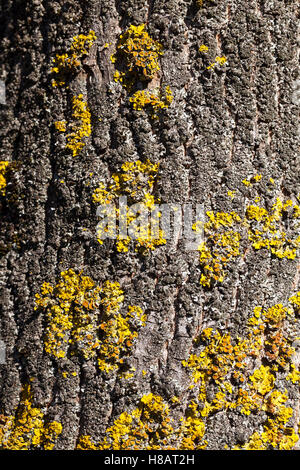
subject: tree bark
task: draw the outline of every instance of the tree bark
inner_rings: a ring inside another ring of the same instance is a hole
[[[178,426],[188,406],[196,396],[197,384],[191,389],[191,371],[181,363],[201,350],[194,340],[208,327],[234,338],[245,334],[247,322],[257,305],[267,309],[277,304],[288,306],[289,298],[299,290],[299,259],[278,258],[267,249],[254,249],[244,230],[239,248],[240,254],[227,264],[225,280],[206,287],[200,284],[202,273],[198,250],[188,251],[183,239],[171,240],[144,255],[131,248],[127,253],[119,253],[112,239],[100,245],[96,240],[97,205],[92,202],[92,195],[101,180],[109,185],[113,173],[118,172],[125,161],[148,160],[160,164],[154,194],[163,203],[202,204],[205,211],[245,214],[246,207],[259,194],[262,206],[270,210],[277,197],[284,201],[291,199],[295,207],[299,193],[299,132],[297,86],[299,32],[297,22],[299,11],[296,0],[203,1],[202,8],[193,0],[72,0],[68,1],[9,0],[2,2],[1,23],[1,79],[6,91],[6,102],[1,104],[1,160],[13,163],[5,175],[7,181],[6,192],[1,197],[1,303],[0,338],[6,346],[5,363],[0,365],[0,411],[5,416],[15,416],[23,385],[30,382],[35,406],[43,411],[48,419],[61,423],[62,431],[55,442],[55,449],[75,449],[81,436],[89,435],[94,443],[100,443],[122,412],[132,413],[146,393],[159,396],[169,405],[171,417]],[[126,360],[127,365],[135,369],[133,379],[125,380],[115,371],[107,375],[98,368],[95,358],[86,360],[75,354],[58,360],[45,352],[44,339],[47,319],[45,312],[35,309],[35,297],[44,282],[58,284],[62,272],[69,269],[83,273],[100,286],[107,280],[120,283],[127,305],[139,305],[147,315],[146,324],[141,328]],[[151,84],[169,84],[174,96],[172,104],[154,121],[146,111],[133,110],[128,91],[114,80],[116,65],[111,60],[120,34],[131,26],[145,23],[150,36],[164,46],[159,70]],[[206,449],[223,449],[245,444],[255,432],[262,433],[271,412],[261,409],[244,415],[238,408],[221,407],[204,418]],[[54,121],[72,121],[72,96],[83,94],[91,113],[92,132],[80,154],[74,157],[65,147],[65,137],[54,129]],[[71,76],[66,87],[52,87],[52,59],[68,50],[75,34],[87,34],[93,29],[97,37],[77,73]],[[297,384],[286,380],[287,368],[276,371],[276,389],[289,391],[287,405],[294,410],[288,426],[298,432],[299,400]],[[247,384],[251,384],[249,377],[261,364],[272,367],[275,362],[262,353],[254,360],[250,359],[244,372]],[[299,329],[299,310],[294,311],[296,322],[290,327],[287,318],[283,332]],[[214,397],[219,387],[211,378],[206,394]],[[226,56],[226,64],[206,69],[216,58]],[[297,343],[291,360],[297,367]],[[232,381],[233,395],[241,387]],[[208,47],[207,53],[198,51],[201,44]],[[254,175],[263,175],[260,181],[253,180]],[[171,401],[179,396],[177,405]]]

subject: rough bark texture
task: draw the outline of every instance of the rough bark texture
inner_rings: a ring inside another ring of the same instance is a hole
[[[285,304],[298,287],[299,271],[298,259],[279,259],[267,250],[254,250],[245,238],[240,244],[241,256],[228,265],[226,279],[209,289],[200,285],[199,252],[187,252],[181,240],[155,249],[145,256],[131,250],[127,253],[118,253],[113,242],[98,243],[95,234],[97,219],[92,194],[100,180],[109,182],[111,173],[118,171],[123,162],[148,159],[160,164],[159,179],[154,192],[164,202],[203,203],[206,211],[242,212],[253,191],[241,181],[256,173],[264,175],[258,186],[260,195],[266,203],[270,199],[267,182],[271,176],[276,181],[278,197],[295,198],[299,192],[299,123],[294,88],[297,77],[298,6],[295,0],[276,0],[204,1],[201,9],[191,0],[89,0],[76,1],[9,0],[2,2],[1,37],[1,77],[6,86],[6,104],[1,104],[1,160],[16,162],[8,177],[6,195],[1,197],[1,299],[0,338],[6,343],[6,363],[0,366],[0,393],[2,414],[11,416],[19,402],[21,386],[31,380],[35,406],[44,410],[48,417],[62,423],[62,432],[55,444],[55,449],[74,449],[80,435],[90,435],[95,443],[102,440],[107,427],[124,411],[132,411],[146,392],[160,395],[168,404],[173,396],[180,397],[180,404],[172,412],[177,420],[192,397],[189,370],[181,364],[194,349],[194,340],[206,326],[229,333],[233,337],[241,333],[255,305],[268,307],[280,303]],[[43,346],[45,318],[34,310],[35,296],[44,282],[57,283],[61,272],[70,268],[89,276],[99,285],[107,279],[120,282],[127,303],[141,306],[147,314],[147,323],[141,330],[127,362],[136,369],[133,380],[124,381],[115,373],[108,375],[99,371],[94,360],[86,361],[74,355],[64,359],[64,370],[78,373],[64,378],[61,373],[61,361],[48,357]],[[147,23],[149,34],[163,45],[164,53],[160,60],[161,70],[156,79],[169,84],[174,94],[173,104],[154,122],[145,112],[134,111],[122,86],[113,80],[114,66],[110,59],[120,33],[133,24]],[[264,410],[245,415],[235,410],[220,409],[205,421],[207,449],[222,449],[246,442],[267,421]],[[56,53],[65,51],[75,34],[87,33],[92,28],[98,36],[81,71],[72,78],[68,88],[52,88],[50,70]],[[53,121],[70,120],[70,98],[79,92],[84,95],[92,114],[92,134],[82,152],[74,158],[64,147],[66,142],[54,129]],[[296,385],[282,381],[282,390],[290,386],[289,405],[295,411],[290,425],[297,431],[299,404]],[[227,65],[207,71],[208,57],[198,52],[201,43],[209,46],[209,58],[226,55]],[[237,190],[234,200],[227,196],[227,190]],[[248,375],[255,369],[251,362]]]

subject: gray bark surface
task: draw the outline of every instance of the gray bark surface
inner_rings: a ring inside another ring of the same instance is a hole
[[[189,371],[182,364],[194,350],[194,340],[204,328],[211,327],[236,336],[242,332],[254,306],[284,304],[299,288],[299,259],[273,258],[267,250],[254,250],[245,239],[241,241],[241,256],[228,265],[225,281],[207,290],[200,285],[199,253],[186,250],[182,240],[159,247],[144,256],[132,250],[127,253],[118,253],[112,240],[100,245],[96,239],[96,205],[92,203],[92,194],[100,180],[109,183],[112,172],[119,171],[122,163],[139,159],[160,162],[159,179],[154,192],[165,203],[202,203],[206,211],[242,212],[253,193],[241,182],[250,175],[263,174],[258,191],[264,201],[270,200],[267,182],[271,176],[278,183],[279,197],[294,198],[299,194],[299,125],[295,89],[298,71],[299,9],[295,0],[205,1],[200,9],[190,0],[125,1],[95,0],[76,1],[8,0],[2,3],[0,32],[1,42],[1,77],[6,87],[6,104],[0,105],[1,125],[1,160],[16,162],[10,173],[5,197],[1,197],[1,302],[0,335],[6,346],[6,362],[0,365],[0,412],[12,416],[19,402],[22,385],[31,378],[35,406],[45,410],[48,418],[62,423],[62,432],[55,444],[55,449],[75,449],[79,436],[90,435],[97,444],[105,435],[105,431],[123,411],[131,412],[145,393],[159,394],[168,403],[174,395],[182,401],[173,413],[178,420],[192,396]],[[133,380],[123,381],[114,373],[109,375],[99,372],[94,360],[86,361],[74,355],[66,358],[63,369],[78,373],[65,379],[60,372],[60,362],[48,356],[43,345],[45,318],[34,310],[35,296],[44,282],[57,283],[61,272],[70,268],[89,276],[99,285],[107,279],[121,283],[127,305],[140,305],[147,314],[146,324],[141,330],[127,362],[136,369]],[[113,80],[115,69],[110,60],[119,34],[132,24],[147,23],[149,34],[163,45],[164,54],[160,59],[161,70],[157,78],[169,85],[175,96],[172,104],[155,122],[145,113],[132,110],[126,91]],[[245,416],[236,411],[220,410],[205,421],[207,449],[222,449],[244,443],[267,419],[264,411]],[[66,50],[73,35],[87,33],[92,28],[98,36],[82,69],[69,83],[69,89],[52,87],[50,70],[56,53]],[[64,147],[64,138],[55,131],[53,121],[70,120],[70,96],[80,93],[86,97],[92,116],[92,134],[82,152],[74,158]],[[198,52],[200,44],[207,44],[212,57],[226,55],[227,65],[207,72],[207,58]],[[289,405],[294,411],[292,426],[296,431],[299,418],[299,399],[296,386],[290,383]],[[227,195],[228,190],[237,190],[233,201]]]

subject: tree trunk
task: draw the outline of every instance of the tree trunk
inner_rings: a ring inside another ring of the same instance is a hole
[[[139,409],[139,423],[146,436],[138,438],[135,424],[128,425],[134,444],[119,440],[115,448],[231,449],[253,446],[253,435],[257,436],[257,448],[297,448],[299,405],[297,370],[299,359],[299,296],[299,261],[297,251],[299,232],[299,125],[297,107],[299,103],[297,4],[296,0],[204,0],[200,2],[189,0],[72,0],[68,1],[10,0],[2,2],[1,37],[1,85],[5,90],[1,105],[1,161],[11,162],[2,172],[5,182],[1,197],[1,324],[2,356],[0,390],[2,431],[7,424],[7,417],[20,414],[20,403],[24,403],[24,387],[29,383],[32,406],[42,412],[44,425],[55,420],[62,428],[53,439],[54,449],[88,448],[86,435],[97,448],[111,448],[117,440],[110,431],[122,413]],[[133,241],[124,253],[113,238],[97,242],[97,206],[92,197],[101,180],[107,190],[124,163],[149,160],[159,166],[154,183],[150,193],[163,204],[202,206],[205,218],[201,233],[209,257],[200,259],[204,249],[189,249],[185,236],[174,236],[152,249],[142,250]],[[124,319],[129,305],[139,306],[146,315],[145,323],[133,328],[137,335],[127,344],[117,331],[117,348],[124,348],[109,371],[98,365],[104,341],[112,347],[109,328],[102,294],[89,311],[81,297],[72,298],[72,309],[95,315],[96,323],[92,328],[98,345],[89,358],[73,345],[75,315],[66,336],[71,341],[64,358],[51,353],[46,344],[51,321],[50,305],[58,305],[58,290],[48,294],[51,304],[42,306],[36,299],[44,282],[57,286],[62,280],[61,273],[72,269],[77,280],[87,275],[101,290],[107,281],[118,282],[125,298],[118,312]],[[119,48],[121,34],[143,23],[151,39],[162,44],[163,54],[159,56],[159,68],[147,79],[135,75],[127,89],[115,74],[116,70],[128,72],[126,53]],[[70,53],[74,35],[87,35],[94,30],[97,39],[79,58],[79,65],[62,72],[65,83],[54,87],[56,54]],[[66,146],[74,117],[74,96],[91,112],[91,134],[82,139],[83,147],[75,154]],[[151,104],[138,111],[129,100],[137,90],[167,87],[171,89],[173,100],[153,118]],[[0,448],[18,448],[19,436],[23,436],[29,449],[46,448],[45,439],[36,443],[18,424],[3,437]],[[290,406],[294,412],[279,429],[279,421]],[[165,416],[169,417],[172,431],[163,432]],[[60,132],[55,122],[65,122],[69,131]],[[262,307],[254,322],[250,323],[255,307]],[[272,426],[276,428],[274,441],[266,433]],[[244,356],[241,338],[250,342]],[[191,360],[202,352],[206,362]],[[276,245],[275,237],[283,238],[285,233],[288,240]],[[273,209],[277,198],[286,206]],[[275,392],[281,393],[282,402],[276,404]],[[233,232],[239,234],[235,245],[232,239]]]

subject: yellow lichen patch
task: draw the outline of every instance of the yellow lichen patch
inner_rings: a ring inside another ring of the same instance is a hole
[[[263,410],[267,412],[267,418],[264,424],[262,432],[255,432],[244,446],[237,446],[236,449],[291,449],[298,440],[298,436],[288,422],[292,417],[292,409],[283,405],[288,399],[288,392],[283,393],[276,388],[277,373],[285,373],[285,381],[296,385],[299,380],[299,373],[292,361],[292,357],[295,351],[290,345],[294,340],[286,334],[285,323],[294,324],[296,320],[290,309],[284,308],[280,303],[266,310],[261,307],[255,307],[253,316],[249,316],[248,323],[243,339],[238,336],[233,337],[228,333],[224,333],[208,328],[204,329],[195,342],[198,352],[192,352],[187,360],[182,364],[190,370],[192,378],[193,397],[197,392],[195,408],[204,421],[218,411],[223,410],[234,410],[246,416]],[[255,369],[249,376],[248,372],[251,358],[255,359],[262,358],[268,361],[268,365],[263,364]],[[208,387],[214,386],[214,395],[208,398]],[[236,383],[236,387],[232,388],[232,383]]]
[[[89,50],[97,38],[94,31],[92,30],[87,34],[89,35],[80,34],[76,36],[73,37],[73,41],[71,45],[71,51],[73,51],[79,56],[85,55],[88,54]]]
[[[67,142],[66,147],[72,151],[73,156],[77,156],[85,145],[83,138],[91,136],[91,114],[87,104],[83,99],[83,95],[82,94],[73,97],[72,108],[72,117],[74,122],[70,123],[69,126],[71,131],[66,136]],[[61,132],[66,132],[66,125],[65,121],[59,121],[55,123],[55,128]]]
[[[295,311],[299,312],[300,310],[300,291],[293,296],[289,298],[289,300],[291,303]]]
[[[246,444],[241,447],[239,446],[234,447],[234,450],[242,450],[240,449],[249,450],[266,450],[267,446],[267,444],[263,442],[262,438],[258,432],[255,432],[250,438]]]
[[[122,172],[118,173],[113,173],[111,178],[112,182],[106,187],[102,184],[95,191],[93,195],[93,202],[101,204],[106,204],[110,203],[118,196],[124,194],[132,200],[134,201],[137,197],[139,198],[144,195],[150,193],[156,180],[159,164],[153,164],[148,160],[144,162],[138,160],[133,162],[126,162],[122,164]]]
[[[245,340],[236,337],[234,345],[229,333],[223,334],[219,331],[213,331],[210,327],[204,330],[196,342],[204,345],[203,349],[199,355],[192,353],[187,361],[183,361],[183,365],[191,370],[194,383],[200,383],[204,386],[209,380],[213,380],[217,384],[222,384],[226,376],[231,375],[235,369],[242,370],[245,366],[245,360],[251,349],[252,352],[252,345],[250,340],[250,336]]]
[[[203,420],[200,415],[197,404],[193,401],[190,402],[186,410],[185,416],[181,418],[182,423],[180,427],[177,429],[175,434],[179,441],[179,450],[198,450],[205,449],[207,445],[207,441],[204,440],[205,430],[205,425]]]
[[[58,359],[66,357],[68,353],[73,354],[80,354],[86,359],[97,357],[99,368],[106,371],[117,370],[123,359],[132,347],[135,339],[138,335],[137,330],[145,324],[146,317],[139,306],[129,306],[125,315],[120,312],[124,296],[119,283],[107,281],[101,287],[96,285],[89,277],[70,269],[61,273],[61,279],[54,287],[47,283],[42,284],[41,294],[36,294],[36,309],[40,308],[45,311],[47,323],[44,341],[45,351],[49,354]]]
[[[219,65],[221,66],[227,63],[227,58],[224,56],[217,56],[215,59],[215,61],[211,63],[206,67],[208,71],[209,70],[212,69],[216,66]]]
[[[291,372],[286,376],[286,380],[290,381],[294,384],[296,384],[298,381],[300,385],[300,373],[299,371],[294,364],[291,364]]]
[[[25,385],[22,391],[20,404],[16,410],[15,415],[11,416],[0,415],[0,449],[5,450],[25,450],[38,449],[49,450],[53,449],[56,440],[62,431],[62,426],[58,421],[46,422],[44,414],[41,410],[32,406],[33,398],[30,385]]]
[[[248,179],[246,177],[242,182],[245,186],[250,187],[254,184],[258,182],[262,179],[262,175],[261,174],[257,174],[252,176]]]
[[[273,374],[271,373],[270,368],[269,366],[266,367],[262,365],[259,369],[255,370],[253,374],[248,379],[252,382],[250,387],[260,394],[261,395],[265,395],[270,391],[272,390],[275,382],[275,378]]]
[[[298,219],[300,218],[300,206],[296,204],[295,204],[293,208],[293,218]]]
[[[249,187],[250,185],[251,187],[251,182],[249,180],[245,179],[243,180],[242,181],[242,182],[244,185]]]
[[[5,175],[10,164],[9,162],[5,161],[0,161],[0,195],[5,196],[6,190],[7,181],[6,180]]]
[[[289,313],[289,312],[288,308],[284,308],[282,304],[277,304],[264,311],[263,309],[262,315],[265,323],[268,323],[269,325],[275,327],[273,326],[279,327],[286,318],[287,313]]]
[[[129,306],[126,316],[117,311],[105,313],[100,324],[100,345],[98,355],[98,363],[99,369],[108,372],[118,369],[123,362],[123,357],[128,356],[128,351],[132,348],[134,341],[138,335],[137,331],[143,326],[145,325],[146,317],[140,307],[136,306]],[[130,378],[127,374],[126,379]]]
[[[256,450],[266,450],[270,448],[281,450],[291,450],[299,439],[299,436],[297,435],[292,427],[286,426],[293,413],[293,409],[284,405],[288,398],[286,394],[284,394],[278,390],[273,390],[272,393],[265,398],[262,409],[268,412],[269,417],[264,425],[264,429],[260,435],[257,431],[252,435],[247,443],[242,446],[235,447],[235,449]]]
[[[204,287],[210,287],[216,282],[222,282],[225,277],[225,269],[227,265],[231,260],[239,255],[239,248],[241,235],[238,231],[231,229],[241,220],[237,213],[233,212],[229,213],[207,211],[207,215],[210,221],[204,224],[204,229],[205,241],[201,243],[198,249],[200,253],[200,264],[202,271],[200,282]]]
[[[145,109],[150,111],[150,115],[152,119],[157,119],[159,111],[165,108],[169,107],[173,100],[173,96],[170,87],[166,86],[164,93],[160,90],[139,90],[134,93],[128,100],[132,103],[134,109],[139,111]]]
[[[66,121],[57,121],[54,123],[56,130],[58,130],[60,132],[65,132],[67,127],[65,126],[67,126]]]
[[[120,285],[118,282],[114,282],[106,281],[102,288],[102,296],[101,303],[104,305],[106,313],[110,315],[119,312],[121,304],[123,303],[124,299],[123,291],[120,289]]]
[[[217,282],[224,282],[227,264],[234,258],[241,255],[239,248],[242,238],[248,239],[255,251],[265,249],[278,258],[296,259],[297,249],[300,245],[299,226],[297,215],[297,205],[293,203],[291,199],[283,200],[277,197],[269,210],[261,203],[261,198],[258,194],[252,203],[246,205],[244,216],[240,216],[235,212],[219,212],[209,211],[205,213],[210,220],[204,224],[204,240],[198,248],[200,252],[200,265],[202,270],[200,282],[204,287],[211,288]],[[262,174],[253,175],[249,180],[242,181],[248,186],[252,186],[261,180]],[[228,191],[228,195],[233,199],[234,191]]]
[[[292,238],[288,236],[286,232],[280,227],[283,223],[283,218],[288,216],[289,207],[292,211],[294,207],[291,199],[284,202],[281,199],[277,198],[270,211],[258,205],[251,204],[247,206],[246,211],[245,222],[248,223],[248,238],[251,242],[254,249],[259,250],[264,248],[269,250],[275,257],[282,258],[295,259],[297,249],[300,244],[300,236]]]
[[[157,176],[158,164],[153,164],[148,159],[145,163],[139,160],[134,162],[125,162],[122,166],[122,172],[113,174],[111,183],[106,187],[102,182],[93,195],[93,201],[99,204],[103,207],[107,206],[108,212],[106,219],[98,224],[97,230],[98,240],[101,245],[105,238],[111,238],[116,240],[116,247],[119,252],[127,252],[132,241],[135,249],[145,253],[157,247],[166,243],[161,229],[159,225],[160,212],[156,209],[156,205],[159,201],[155,199],[152,193],[153,186]],[[125,196],[129,199],[122,207],[118,202],[120,196]]]
[[[172,417],[172,406],[177,407],[181,400],[176,397],[170,399],[170,407],[160,396],[150,393],[143,396],[138,407],[131,412],[124,412],[107,428],[104,439],[97,445],[91,440],[90,436],[82,436],[78,448],[84,449],[139,450],[149,450],[153,449],[166,450],[171,449],[198,450],[206,448],[205,433],[205,422],[217,412],[224,410],[235,410],[245,416],[264,410],[268,415],[261,431],[255,432],[244,445],[234,447],[234,449],[274,449],[285,450],[292,449],[299,437],[289,424],[293,413],[291,408],[285,405],[289,394],[276,389],[277,369],[272,362],[269,366],[261,365],[248,376],[250,358],[265,357],[265,346],[262,340],[270,328],[268,310],[257,306],[249,320],[245,338],[233,337],[228,333],[205,328],[196,342],[196,347],[200,349],[200,353],[190,355],[189,359],[182,364],[192,372],[193,383],[191,388],[199,390],[197,395],[193,389],[193,399],[188,402],[186,409],[178,424]],[[286,377],[286,381],[298,380],[298,375],[294,366],[289,358],[283,369],[286,370],[287,363],[292,371]],[[284,321],[291,321],[290,317],[281,314],[279,322],[275,314],[276,321],[272,325],[271,329],[282,329]],[[215,384],[215,396],[208,398],[207,390],[208,384]],[[232,381],[237,383],[236,387],[232,387]]]
[[[66,82],[72,75],[78,71],[81,65],[81,60],[84,55],[87,55],[90,48],[96,39],[97,39],[94,31],[92,30],[86,35],[81,34],[73,37],[73,41],[70,47],[69,51],[63,54],[56,54],[55,60],[53,58],[54,65],[51,70],[51,73],[55,74],[56,78],[52,80],[52,86],[55,87],[64,86]]]
[[[86,435],[83,435],[79,437],[78,443],[76,447],[77,450],[98,450],[97,446],[93,443],[90,436]]]
[[[75,121],[69,124],[70,132],[66,136],[67,142],[66,147],[72,151],[73,156],[77,156],[85,145],[83,138],[91,136],[91,114],[88,107],[87,103],[83,99],[83,95],[82,94],[73,97],[72,108],[72,116]],[[54,124],[56,129],[60,132],[64,133],[67,129],[67,125],[66,121],[56,121]]]
[[[90,436],[83,436],[80,440],[78,448],[85,449],[92,449],[104,450],[108,449],[117,450],[139,450],[162,449],[166,448],[168,444],[168,438],[173,431],[171,424],[170,426],[169,408],[160,396],[149,393],[141,398],[138,408],[134,409],[132,413],[124,412],[120,415],[106,431],[106,438],[96,446],[91,441]]]
[[[133,105],[134,109],[139,111],[145,109],[150,111],[150,117],[154,119],[158,118],[158,112],[165,108],[169,107],[173,99],[173,95],[169,86],[143,90],[137,89],[140,81],[147,82],[151,81],[160,70],[159,61],[159,56],[163,54],[162,49],[162,45],[152,39],[145,28],[145,23],[138,26],[131,25],[126,32],[121,34],[118,41],[116,54],[111,57],[112,62],[116,64],[117,69],[114,75],[114,81],[119,82],[132,94],[129,100]]]
[[[57,358],[65,358],[70,348],[77,352],[81,352],[86,359],[93,357],[99,347],[99,342],[97,334],[98,326],[98,320],[97,309],[101,301],[100,295],[101,289],[88,277],[69,269],[61,273],[61,279],[54,287],[47,283],[44,283],[41,289],[41,294],[36,294],[36,305],[35,309],[41,308],[45,310],[47,323],[44,341],[45,351],[49,354]]]
[[[212,63],[211,61],[208,66],[205,68],[208,70],[214,69],[214,67],[219,66],[221,66],[227,63],[227,58],[224,56],[216,56]],[[208,46],[204,45],[206,44],[201,44],[199,48],[199,52],[200,52],[203,54],[207,54],[209,50]],[[202,2],[201,5],[202,7]]]
[[[205,45],[203,43],[199,48],[199,52],[207,53],[209,48]]]
[[[182,417],[180,426],[176,425],[174,421],[171,417],[171,411],[169,405],[158,395],[149,393],[141,397],[138,407],[134,409],[131,413],[124,412],[106,429],[105,438],[97,445],[94,444],[89,436],[81,436],[77,449],[90,450],[157,450],[184,449],[190,449],[195,450],[205,448],[206,443],[203,440],[205,429],[204,424],[198,415],[197,406],[192,402],[188,407],[185,416]]]
[[[131,25],[125,32],[120,35],[117,45],[117,52],[116,57],[121,56],[121,59],[126,61],[126,73],[134,76],[134,79],[151,80],[160,69],[158,60],[160,55],[162,55],[162,45],[156,41],[153,40],[145,29],[145,23],[137,26]]]

